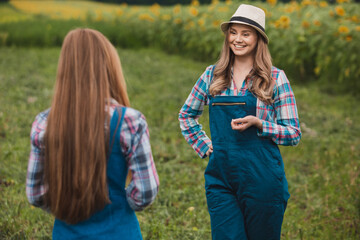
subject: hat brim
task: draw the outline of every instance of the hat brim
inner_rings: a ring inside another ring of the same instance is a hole
[[[229,21],[221,23],[221,26],[220,24],[221,29],[225,34],[228,29],[230,24],[242,24],[250,26],[257,30],[264,38],[265,41],[268,45],[269,41],[269,40],[265,32],[264,32],[259,28],[258,27],[248,23],[240,21]]]

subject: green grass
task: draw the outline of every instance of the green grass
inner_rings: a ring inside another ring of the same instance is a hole
[[[292,85],[296,96],[303,134],[302,142],[296,147],[281,147],[291,194],[283,225],[282,239],[360,239],[360,197],[359,193],[360,155],[360,111],[357,98],[327,91],[315,84],[299,85]],[[144,239],[210,239],[210,220],[207,212],[203,176],[207,161],[200,159],[182,137],[177,119],[178,112],[198,77],[211,62],[203,63],[176,56],[170,56],[158,51],[145,49],[133,50],[119,49],[132,106],[144,113],[149,124],[153,153],[161,182],[160,191],[154,204],[143,212],[137,213],[140,223]],[[49,107],[60,48],[42,49],[26,48],[0,48],[0,216],[0,239],[50,239],[53,221],[53,217],[29,205],[26,200],[25,191],[26,170],[30,146],[29,135],[32,121],[37,113]],[[208,130],[206,111],[200,120],[206,130]]]

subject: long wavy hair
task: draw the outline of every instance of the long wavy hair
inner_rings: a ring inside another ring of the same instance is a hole
[[[246,79],[251,79],[251,82],[249,90],[258,98],[265,103],[270,104],[274,101],[272,100],[274,81],[271,76],[271,72],[272,62],[270,53],[268,47],[268,45],[260,34],[256,31],[258,36],[257,45],[255,51],[253,70],[249,74]],[[211,95],[214,96],[221,93],[226,88],[230,87],[231,83],[231,70],[234,63],[235,55],[230,48],[228,40],[230,26],[225,37],[222,49],[214,71],[214,77],[210,86],[209,90]]]
[[[64,40],[59,59],[56,81],[53,98],[48,118],[45,134],[45,160],[44,169],[45,175],[44,179],[48,189],[45,195],[45,202],[55,217],[68,223],[73,224],[88,218],[96,211],[101,210],[110,200],[108,194],[106,171],[109,140],[109,126],[110,122],[109,111],[109,99],[112,98],[124,106],[130,105],[119,57],[116,50],[106,37],[99,32],[91,29],[76,29],[69,32]]]

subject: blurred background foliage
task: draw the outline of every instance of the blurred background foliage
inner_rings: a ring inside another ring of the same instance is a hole
[[[60,46],[65,35],[69,30],[78,27],[89,27],[97,29],[106,35],[112,43],[119,47],[128,48],[155,47],[170,53],[183,55],[198,60],[215,62],[219,54],[224,37],[219,28],[221,22],[229,19],[239,5],[239,1],[228,0],[224,1],[211,0],[210,4],[202,4],[209,1],[191,0],[189,5],[176,4],[172,6],[163,6],[155,2],[151,6],[129,5],[125,2],[118,4],[107,4],[98,2],[80,1],[11,1],[1,4],[0,11],[0,46],[32,46],[41,47]],[[296,81],[303,82],[316,80],[323,84],[329,91],[337,91],[357,93],[360,89],[360,59],[358,54],[360,50],[360,5],[349,0],[336,0],[334,4],[324,1],[310,0],[294,1],[287,3],[283,3],[276,0],[267,0],[267,2],[250,2],[265,10],[267,16],[266,31],[270,39],[269,47],[272,54],[274,65],[287,71]]]

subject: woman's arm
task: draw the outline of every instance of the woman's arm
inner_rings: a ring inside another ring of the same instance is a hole
[[[120,137],[120,141],[128,163],[128,167],[132,175],[132,178],[126,190],[127,196],[127,200],[131,208],[137,211],[140,211],[153,202],[158,192],[159,184],[159,180],[152,154],[149,137],[148,125],[144,116],[139,112],[133,109],[128,108],[125,114]]]
[[[289,82],[284,72],[280,71],[276,84],[274,96],[274,100],[273,107],[275,112],[275,116],[276,122],[270,121],[262,120],[262,129],[258,133],[259,136],[271,138],[276,144],[283,145],[297,145],[301,138],[301,133],[300,126],[295,98],[294,94],[292,90]]]
[[[184,104],[179,113],[179,119],[181,131],[186,140],[193,148],[198,154],[201,158],[205,158],[211,146],[211,141],[202,129],[201,123],[199,125],[198,119],[202,114],[205,105],[207,101],[207,94],[209,86],[211,75],[212,77],[213,66],[209,66],[198,80],[192,90],[190,94]]]
[[[34,206],[42,208],[45,208],[44,203],[44,195],[46,192],[46,188],[44,184],[44,154],[43,139],[45,131],[46,126],[46,122],[48,111],[47,111],[38,115],[33,123],[30,136],[31,140],[31,147],[29,159],[28,163],[28,167],[26,181],[26,194],[29,202]]]

